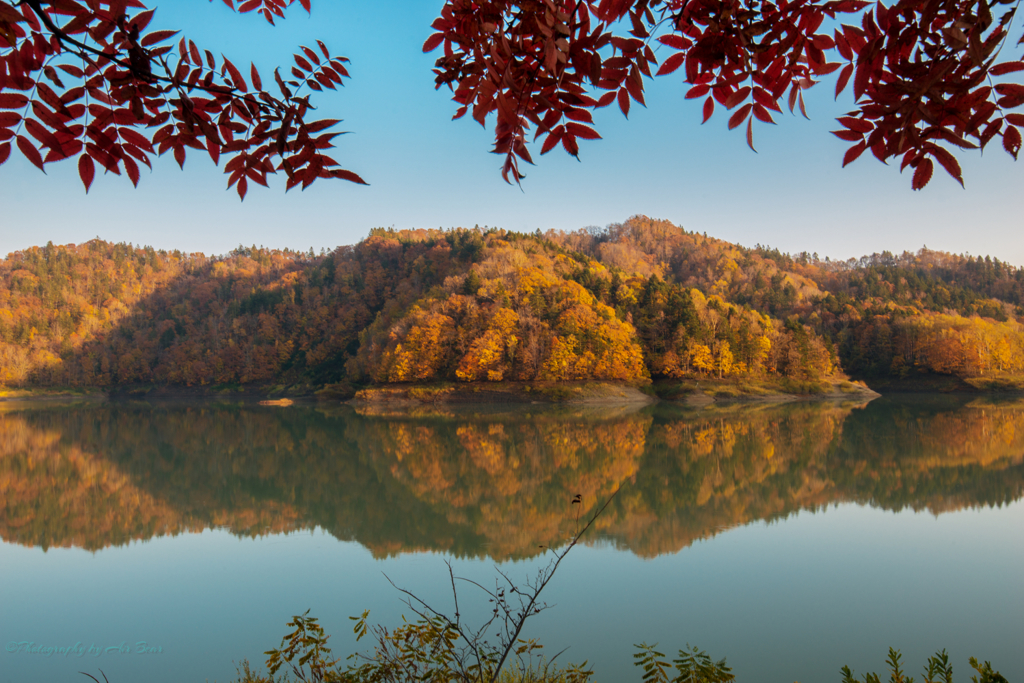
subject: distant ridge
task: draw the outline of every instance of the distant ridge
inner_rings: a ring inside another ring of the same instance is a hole
[[[634,382],[663,378],[783,378],[806,383],[852,376],[897,381],[939,376],[1012,387],[1024,369],[1024,270],[995,260],[925,250],[897,255],[886,252],[850,261],[821,260],[806,253],[793,256],[763,247],[747,248],[681,229],[668,222],[637,216],[604,229],[524,235],[497,229],[375,230],[359,244],[322,254],[241,247],[219,258],[93,240],[83,245],[44,246],[13,253],[0,263],[0,385],[15,386],[374,384],[401,382],[595,379]]]

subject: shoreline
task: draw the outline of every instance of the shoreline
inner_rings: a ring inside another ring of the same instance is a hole
[[[432,405],[469,405],[473,404],[512,405],[608,405],[643,406],[661,402],[699,408],[715,404],[756,404],[843,400],[872,400],[884,395],[908,394],[999,396],[1024,395],[1024,383],[986,378],[919,377],[906,380],[872,381],[873,388],[862,381],[838,380],[798,385],[799,391],[789,391],[783,382],[745,382],[709,378],[640,383],[604,381],[428,383],[376,385],[358,388],[347,385],[181,386],[122,386],[110,388],[91,387],[82,389],[36,387],[17,389],[0,389],[0,404],[13,402],[210,400],[278,406],[302,403],[335,403],[353,406],[385,406],[392,408]]]

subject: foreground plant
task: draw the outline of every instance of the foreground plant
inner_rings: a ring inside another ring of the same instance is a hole
[[[524,681],[556,681],[564,683],[585,683],[594,673],[586,667],[586,663],[558,668],[553,664],[561,652],[547,660],[540,655],[543,645],[520,637],[527,620],[550,607],[539,599],[569,551],[576,546],[614,497],[614,492],[584,526],[580,527],[581,495],[575,495],[570,504],[574,511],[574,533],[560,549],[554,550],[552,560],[521,587],[500,569],[493,590],[469,579],[455,576],[451,564],[447,563],[455,611],[450,615],[436,609],[408,590],[396,587],[406,598],[405,603],[418,618],[393,630],[368,623],[369,611],[352,618],[357,641],[369,635],[374,639],[373,653],[353,653],[348,669],[341,669],[326,643],[329,637],[309,611],[288,623],[294,630],[283,638],[281,648],[266,652],[269,677],[256,676],[245,661],[239,673],[241,683],[273,683],[275,675],[287,666],[285,676],[292,675],[298,680],[311,683],[363,682],[370,683],[398,683],[402,681],[481,683]],[[459,606],[458,581],[471,584],[487,595],[491,608],[491,616],[476,628],[464,622]],[[504,667],[514,661],[511,670]]]
[[[686,649],[681,649],[673,663],[678,673],[674,678],[669,679],[670,664],[664,659],[665,655],[655,650],[658,644],[650,645],[643,643],[634,646],[640,651],[633,655],[636,660],[635,665],[643,669],[643,683],[701,683],[728,683],[735,679],[724,658],[716,662],[704,651],[688,645]]]
[[[953,683],[952,667],[945,648],[928,659],[922,677],[924,683]],[[997,671],[993,671],[989,661],[979,664],[977,658],[971,657],[969,661],[970,666],[979,674],[971,677],[972,683],[1007,683],[1006,679]],[[901,652],[890,647],[886,662],[890,671],[890,683],[913,683],[914,678],[906,676],[901,663]],[[842,666],[841,673],[843,674],[842,683],[858,683],[852,671],[848,666]],[[866,673],[863,677],[864,683],[882,683],[879,675],[875,673]]]

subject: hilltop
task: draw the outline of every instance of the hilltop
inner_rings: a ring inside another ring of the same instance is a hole
[[[925,250],[896,256],[885,253],[846,262],[822,261],[805,253],[794,257],[763,247],[745,248],[638,215],[606,229],[524,235],[497,229],[375,230],[360,243],[320,254],[241,247],[219,258],[93,240],[83,245],[48,245],[10,254],[0,265],[0,384],[11,386],[327,387],[344,395],[361,386],[529,382],[706,383],[711,380],[752,390],[773,384],[805,393],[852,377],[893,383],[939,378],[967,386],[996,382],[1012,387],[1024,369],[1024,271],[989,258],[965,257]]]

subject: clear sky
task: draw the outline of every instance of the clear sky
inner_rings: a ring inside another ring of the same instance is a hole
[[[290,61],[296,47],[322,38],[336,54],[350,57],[352,78],[339,93],[315,96],[323,117],[344,118],[335,158],[370,182],[367,188],[340,181],[319,181],[304,192],[284,193],[281,178],[268,190],[253,186],[244,204],[226,186],[226,177],[206,156],[192,153],[182,173],[170,158],[160,159],[135,190],[124,177],[98,177],[87,197],[72,163],[50,165],[46,177],[16,153],[0,170],[0,252],[4,254],[36,244],[82,242],[95,237],[171,249],[223,253],[242,243],[317,250],[357,242],[373,227],[426,228],[485,225],[525,231],[603,226],[641,213],[744,245],[767,244],[791,252],[807,251],[842,259],[877,251],[928,248],[993,256],[1024,266],[1024,164],[1017,164],[995,143],[985,155],[962,153],[966,190],[938,169],[925,191],[911,192],[910,178],[866,155],[844,170],[840,163],[847,144],[830,135],[834,117],[853,107],[850,99],[833,102],[831,81],[822,83],[808,100],[809,121],[786,114],[777,126],[755,125],[756,154],[748,149],[741,129],[729,132],[722,112],[701,127],[698,101],[686,101],[678,74],[647,82],[647,110],[635,105],[627,122],[613,106],[599,112],[595,120],[604,140],[582,143],[579,163],[557,148],[528,169],[522,190],[505,184],[499,174],[499,158],[489,154],[492,134],[471,120],[450,121],[455,109],[447,90],[434,91],[431,69],[435,56],[420,52],[442,0],[369,3],[352,0],[314,0],[311,17],[296,5],[275,28],[254,15],[234,16],[222,3],[203,0],[159,0],[152,28],[179,28],[198,43],[243,65],[253,60],[265,75]]]

